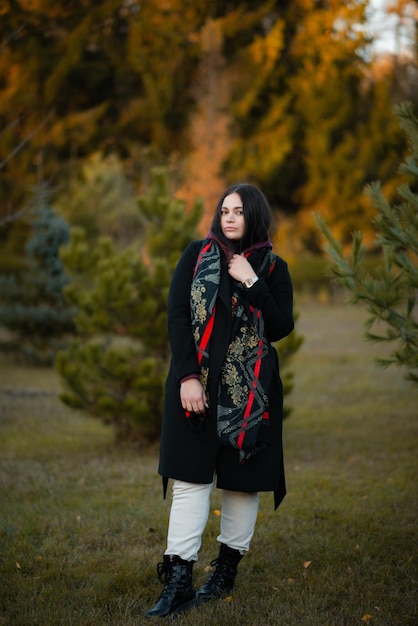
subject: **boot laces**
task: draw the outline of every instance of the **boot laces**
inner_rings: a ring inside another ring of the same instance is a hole
[[[157,564],[157,573],[159,581],[164,584],[168,584],[172,582],[177,582],[181,577],[181,568],[177,567],[170,567],[170,565],[165,562],[161,562]]]
[[[208,583],[214,583],[218,585],[222,585],[229,582],[235,578],[237,568],[236,564],[231,561],[224,558],[217,557],[209,563],[211,566],[216,568],[210,577]]]
[[[171,600],[175,596],[178,591],[174,583],[178,582],[181,578],[181,571],[179,567],[170,567],[170,565],[165,562],[157,563],[157,570],[158,578],[164,586],[160,596],[160,598],[163,598],[167,600]]]

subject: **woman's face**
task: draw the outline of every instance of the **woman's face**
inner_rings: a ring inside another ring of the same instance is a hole
[[[220,223],[223,234],[228,239],[232,241],[238,241],[243,238],[245,230],[245,222],[242,201],[238,193],[234,192],[226,196],[223,202],[221,209]]]

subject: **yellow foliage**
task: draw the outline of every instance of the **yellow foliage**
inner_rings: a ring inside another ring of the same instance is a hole
[[[254,58],[256,65],[258,65],[264,74],[269,73],[275,64],[284,45],[284,24],[283,20],[277,20],[269,32],[263,37],[257,37],[251,48],[251,52]]]
[[[81,136],[85,138],[94,133],[95,129],[95,123],[102,118],[104,112],[109,104],[104,103],[94,108],[86,111],[75,112],[64,118],[58,118],[49,127],[48,131],[45,132],[45,136],[52,140],[56,146],[65,146],[68,141],[69,134],[74,137]]]

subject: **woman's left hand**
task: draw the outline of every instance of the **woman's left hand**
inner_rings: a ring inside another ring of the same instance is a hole
[[[230,276],[241,283],[250,278],[256,278],[256,274],[253,268],[247,259],[242,255],[234,254],[230,260],[228,264],[228,271]]]

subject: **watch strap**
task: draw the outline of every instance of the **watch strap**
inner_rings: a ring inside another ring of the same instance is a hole
[[[250,289],[259,279],[258,275],[254,278],[250,278],[246,279],[243,283],[243,285],[245,288],[246,289]]]

